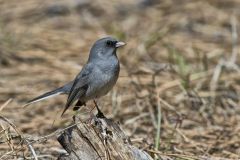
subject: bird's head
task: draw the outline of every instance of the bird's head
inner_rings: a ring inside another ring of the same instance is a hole
[[[89,59],[92,59],[97,57],[100,58],[107,58],[112,56],[116,56],[116,51],[118,48],[123,46],[127,44],[126,43],[119,41],[114,38],[110,37],[107,37],[100,39],[96,41],[92,47],[90,52]]]

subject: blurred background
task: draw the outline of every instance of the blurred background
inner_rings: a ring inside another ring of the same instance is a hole
[[[57,130],[63,129],[71,123],[74,112],[69,110],[64,117],[59,118],[67,97],[62,95],[22,108],[27,101],[45,92],[60,86],[73,79],[80,70],[87,59],[90,48],[97,39],[110,35],[126,42],[127,46],[118,50],[118,56],[121,62],[121,72],[117,84],[111,92],[100,100],[100,105],[104,113],[109,117],[120,123],[124,131],[131,139],[133,144],[146,151],[156,159],[219,159],[223,158],[240,159],[240,73],[239,42],[238,35],[240,28],[240,0],[131,0],[127,1],[105,0],[1,0],[0,6],[0,159],[31,159],[32,155],[27,145],[23,145],[23,136],[31,143],[40,159],[55,159],[60,154],[64,152],[56,140]],[[90,104],[79,113],[86,116],[92,104]],[[47,139],[42,137],[48,135]]]

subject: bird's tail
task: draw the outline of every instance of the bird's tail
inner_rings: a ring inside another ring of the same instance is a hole
[[[67,94],[70,90],[72,83],[72,82],[69,83],[61,87],[56,89],[43,94],[27,102],[24,106],[24,107],[36,102],[46,99],[47,99],[54,96],[61,94]]]

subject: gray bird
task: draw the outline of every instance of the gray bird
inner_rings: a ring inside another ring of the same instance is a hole
[[[90,51],[89,57],[87,63],[83,67],[80,73],[76,76],[75,80],[72,81],[59,88],[43,94],[27,102],[26,106],[27,105],[61,94],[68,94],[68,97],[62,116],[68,108],[75,102],[78,101],[74,106],[79,106],[85,105],[88,100],[94,100],[95,106],[97,107],[99,114],[102,114],[99,109],[96,103],[95,99],[99,98],[105,95],[112,89],[116,82],[118,78],[120,69],[119,62],[118,58],[116,54],[117,48],[125,45],[125,43],[117,40],[111,37],[107,37],[98,40],[95,42]]]

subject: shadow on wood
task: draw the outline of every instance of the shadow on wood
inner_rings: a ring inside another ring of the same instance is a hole
[[[67,151],[69,155],[60,155],[58,159],[61,160],[103,160],[107,159],[116,160],[153,160],[146,152],[139,149],[131,145],[129,138],[125,135],[119,125],[111,120],[106,118],[99,118],[93,115],[89,122],[82,122],[78,116],[76,116],[72,119],[74,119],[75,126],[71,127],[62,133],[58,138],[59,143],[61,144],[63,148]]]

